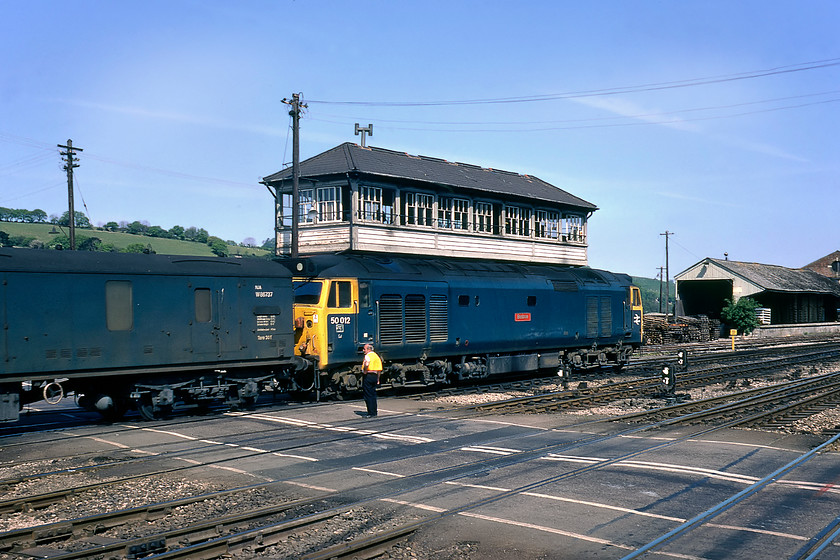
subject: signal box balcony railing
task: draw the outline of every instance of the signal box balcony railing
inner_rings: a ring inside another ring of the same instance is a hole
[[[298,246],[300,255],[350,251],[486,259],[584,266],[588,264],[585,226],[572,228],[567,231],[531,220],[527,223],[508,222],[502,225],[468,221],[454,221],[450,219],[414,220],[402,216],[362,212],[353,223],[345,221],[319,221],[315,217],[299,220]],[[277,231],[277,244],[280,254],[291,254],[291,225],[286,225]]]

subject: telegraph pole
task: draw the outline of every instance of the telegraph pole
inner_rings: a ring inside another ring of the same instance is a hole
[[[658,277],[660,281],[659,284],[660,291],[659,296],[659,312],[661,313],[663,309],[663,281],[664,267],[658,267],[659,272]]]
[[[669,232],[667,229],[666,232],[661,234],[665,236],[666,262],[665,270],[666,272],[666,278],[665,282],[666,288],[665,311],[666,317],[666,322],[670,322],[669,315],[669,301],[670,297],[669,274],[669,253],[668,244],[669,236],[674,234],[674,232]]]
[[[293,181],[292,204],[292,223],[291,258],[297,258],[299,254],[298,241],[299,215],[299,131],[300,109],[307,108],[307,104],[301,104],[300,99],[300,93],[292,94],[292,100],[284,98],[282,102],[291,106],[289,114],[292,118],[293,136]]]
[[[79,167],[79,164],[75,162],[74,158],[77,152],[83,151],[83,148],[73,147],[71,139],[68,139],[66,145],[58,145],[58,147],[67,150],[59,153],[64,157],[65,164],[63,168],[67,174],[68,189],[69,211],[70,250],[76,250],[75,235],[75,222],[74,199],[73,174],[73,169]]]

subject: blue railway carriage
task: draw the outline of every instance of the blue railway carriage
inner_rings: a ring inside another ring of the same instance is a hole
[[[641,295],[628,276],[600,270],[547,265],[376,255],[322,255],[299,261],[295,281],[295,343],[297,356],[315,364],[311,384],[329,393],[350,391],[360,387],[361,346],[371,342],[386,363],[382,381],[398,386],[411,382],[432,383],[498,376],[521,371],[555,370],[559,373],[612,366],[619,369],[641,343]]]
[[[289,376],[293,351],[292,288],[290,271],[278,263],[253,259],[216,258],[13,249],[0,249],[0,309],[3,331],[0,341],[0,413],[4,420],[16,420],[19,406],[43,398],[57,400],[72,390],[81,405],[118,418],[133,404],[146,418],[156,418],[169,413],[176,401],[204,405],[220,399],[234,405],[251,404],[265,383],[274,378]]]

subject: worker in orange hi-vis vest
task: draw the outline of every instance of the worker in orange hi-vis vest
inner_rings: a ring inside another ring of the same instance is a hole
[[[373,349],[373,345],[367,344],[364,347],[364,360],[362,365],[363,377],[363,381],[362,385],[364,398],[367,410],[367,417],[377,417],[377,400],[376,389],[380,382],[380,376],[382,372],[382,361],[379,355]]]

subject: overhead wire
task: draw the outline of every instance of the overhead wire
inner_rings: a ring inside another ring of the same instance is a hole
[[[392,130],[432,132],[486,133],[491,132],[539,132],[563,130],[627,127],[660,125],[676,125],[684,123],[713,120],[718,120],[799,108],[810,106],[839,102],[840,98],[826,100],[781,107],[742,112],[733,114],[668,120],[645,120],[641,117],[623,117],[627,119],[637,118],[635,121],[629,122],[560,126],[528,127],[518,128],[451,128],[439,129],[428,127],[386,127]],[[345,124],[323,119],[316,119],[310,118],[311,121],[326,122],[337,124]]]
[[[686,113],[728,109],[784,101],[829,95],[840,94],[840,90],[830,90],[828,91],[736,103],[679,109],[667,111],[622,115],[568,119],[513,120],[505,121],[444,121],[424,120],[384,119],[377,117],[376,122],[404,124],[421,123],[431,125],[474,126],[497,125],[509,126],[599,122],[614,120],[652,118]],[[360,120],[359,117],[345,117],[341,115],[326,113],[321,113],[322,116],[347,119],[340,124]],[[325,119],[309,119],[324,122],[341,122]],[[781,110],[789,107],[781,107],[774,110]],[[821,102],[813,102],[817,104]]]
[[[840,58],[827,59],[740,73],[676,81],[654,83],[620,87],[564,92],[550,94],[477,99],[418,101],[363,101],[341,100],[308,100],[308,103],[318,104],[385,107],[436,106],[453,105],[469,105],[525,103],[610,95],[691,87],[751,79],[783,74],[826,68],[840,65]]]

